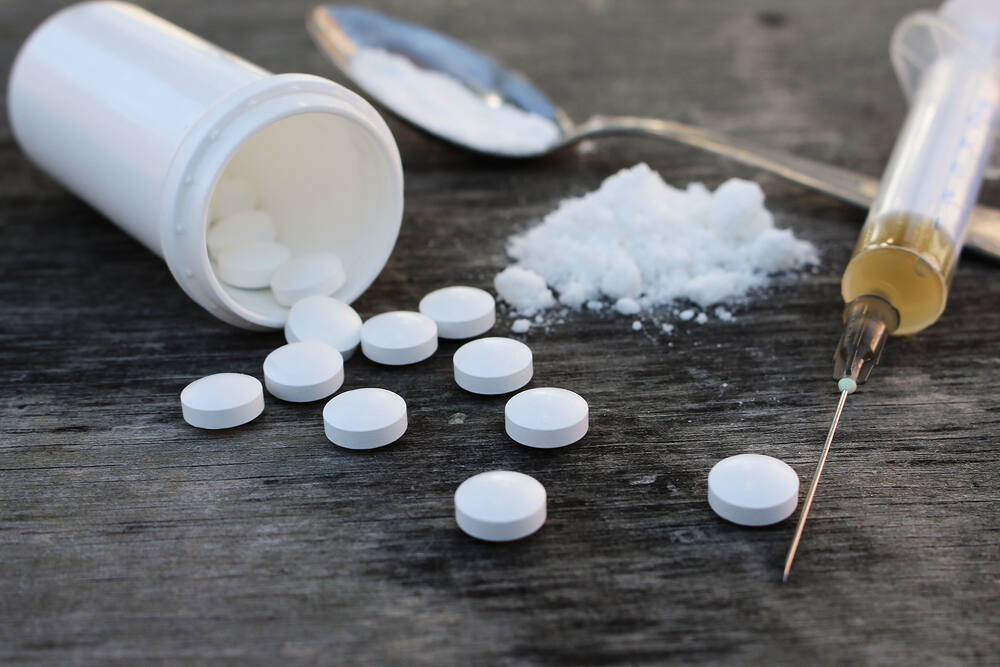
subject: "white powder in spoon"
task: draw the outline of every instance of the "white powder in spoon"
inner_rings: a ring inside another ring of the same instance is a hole
[[[411,122],[457,143],[472,146],[484,152],[516,155],[542,153],[558,140],[560,131],[556,123],[538,114],[527,112],[499,100],[488,99],[448,75],[418,67],[405,57],[381,49],[359,48],[347,64],[350,75],[380,102]]]
[[[692,183],[683,190],[670,186],[644,163],[608,177],[596,191],[563,202],[538,225],[508,240],[507,252],[517,262],[497,275],[494,282],[499,295],[517,314],[532,315],[558,305],[599,311],[602,300],[612,302],[619,313],[630,316],[653,307],[677,301],[690,301],[704,309],[743,298],[752,290],[769,285],[775,274],[802,269],[819,262],[815,247],[794,237],[791,231],[776,228],[771,214],[764,206],[764,195],[757,183],[731,178],[711,193],[702,183]],[[726,322],[733,316],[726,308],[715,308],[717,318]],[[697,319],[695,310],[680,312],[681,320]]]

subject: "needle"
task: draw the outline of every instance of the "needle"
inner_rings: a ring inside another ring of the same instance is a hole
[[[841,394],[820,458],[814,473],[796,528],[793,539],[786,557],[782,579],[782,583],[787,583],[791,568],[799,546],[806,521],[814,499],[818,484],[828,456],[832,441],[839,423],[850,389],[844,389]]]

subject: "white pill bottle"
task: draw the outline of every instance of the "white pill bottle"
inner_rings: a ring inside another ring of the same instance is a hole
[[[380,274],[398,237],[403,201],[401,162],[393,136],[377,112],[359,96],[329,80],[305,74],[273,75],[133,5],[119,2],[84,2],[55,13],[32,33],[15,59],[8,87],[9,117],[16,140],[34,163],[165,260],[184,292],[218,318],[245,329],[281,328],[287,314],[267,290],[243,290],[223,285],[216,277],[205,245],[213,198],[220,179],[237,178],[254,187],[260,204],[273,216],[280,240],[296,254],[327,250],[341,256],[348,279],[334,296],[351,303]]]

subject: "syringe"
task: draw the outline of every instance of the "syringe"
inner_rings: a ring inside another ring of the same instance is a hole
[[[997,136],[1000,94],[1000,3],[996,0],[948,0],[938,12],[918,12],[905,18],[897,27],[890,44],[893,63],[911,105],[867,219],[842,280],[844,330],[833,357],[840,398],[799,517],[783,570],[783,582],[787,580],[847,396],[866,381],[879,360],[888,336],[915,333],[933,324],[941,316],[966,232],[969,214],[978,196],[985,167]]]

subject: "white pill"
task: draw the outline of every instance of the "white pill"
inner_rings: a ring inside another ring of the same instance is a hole
[[[464,286],[452,286],[433,291],[425,296],[419,303],[419,311],[434,320],[437,325],[439,337],[447,339],[462,339],[475,337],[491,329],[495,322],[495,301],[492,295],[481,289]]]
[[[535,448],[554,448],[569,445],[579,440],[587,433],[589,426],[589,408],[587,403],[579,394],[560,388],[544,387],[524,391],[511,398],[505,406],[505,426],[507,434],[518,443]]]
[[[275,297],[280,304],[287,306],[292,306],[303,298],[316,295],[327,296],[341,288],[347,279],[341,259],[335,253],[323,252],[299,256],[283,265],[272,275],[270,285]]]
[[[777,523],[787,518],[795,511],[798,502],[799,478],[793,469],[781,460],[769,456],[757,454],[741,454],[726,458],[714,465],[708,476],[708,501],[713,510],[722,518],[741,525],[750,526],[762,526]]]
[[[216,259],[217,273],[220,280],[235,287],[254,289],[268,287],[273,273],[292,257],[288,247],[274,242],[251,242],[228,247],[221,251]]]
[[[522,473],[507,471],[490,471],[470,477],[459,486],[455,494],[455,514],[458,525],[468,535],[482,540],[498,542],[521,539],[537,531],[546,521],[546,492],[542,484],[535,479]]]
[[[324,296],[311,296],[298,301],[289,311],[284,330],[286,339],[289,343],[312,340],[326,343],[339,351],[345,361],[352,356],[360,342],[362,320],[355,310],[347,304],[332,297]]]
[[[256,312],[277,324],[287,321],[289,310],[277,303],[270,290],[262,289],[246,289],[234,287],[223,283],[223,287],[227,294],[242,306]]]
[[[263,366],[266,387],[271,394],[282,400],[293,402],[308,402],[327,397],[334,393],[342,386],[344,379],[343,359],[338,351],[326,343],[314,341],[306,341],[287,344],[274,350],[266,357]]]
[[[252,210],[256,207],[258,197],[253,188],[244,180],[232,177],[224,177],[217,184],[212,195],[211,210],[213,220],[219,220],[240,212]]]
[[[397,440],[405,433],[407,426],[406,404],[403,398],[388,390],[376,388],[364,388],[345,392],[331,399],[324,408],[323,413],[326,437],[336,445],[350,449],[371,449],[387,445]]]
[[[438,343],[437,328],[433,320],[422,314],[409,311],[395,311],[374,316],[364,323],[361,333],[361,346],[363,354],[373,361],[388,365],[402,365],[416,363],[429,357],[436,351]]]
[[[230,373],[221,373],[204,377],[189,384],[183,389],[180,396],[184,421],[193,426],[205,429],[221,429],[234,427],[249,422],[261,414],[264,408],[263,390],[260,381],[253,377],[244,374]]]
[[[532,351],[524,343],[510,338],[491,337],[474,340],[461,346],[456,352],[453,358],[454,376],[458,385],[468,391],[479,394],[493,395],[507,393],[521,388],[531,380],[533,373]]]
[[[250,210],[236,213],[218,221],[208,232],[206,239],[209,252],[214,258],[225,248],[250,242],[271,242],[277,240],[277,232],[270,215],[266,212]]]

